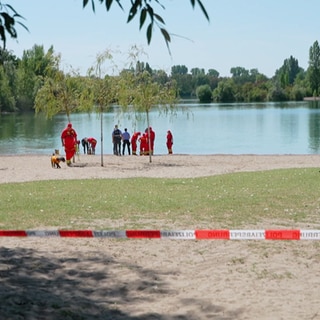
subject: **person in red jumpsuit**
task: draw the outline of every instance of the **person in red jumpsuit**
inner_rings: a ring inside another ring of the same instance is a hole
[[[154,153],[154,145],[155,137],[155,133],[152,128],[153,127],[149,127],[149,133],[147,128],[146,130],[148,135],[150,134],[150,148],[151,148],[150,150],[152,156]]]
[[[89,148],[91,148],[91,154],[93,154],[94,156],[95,152],[95,148],[97,143],[97,140],[95,138],[91,137],[90,137],[88,138],[87,139],[87,140],[89,144]]]
[[[131,138],[132,156],[133,155],[137,155],[137,141],[139,137],[142,134],[139,132],[134,132]]]
[[[172,154],[173,138],[173,136],[170,130],[168,130],[167,133],[167,139],[166,143],[168,151],[168,154]]]
[[[140,145],[140,155],[148,155],[148,140],[146,132],[145,134],[144,132],[140,138],[139,137]]]
[[[61,136],[61,140],[63,148],[64,147],[66,155],[66,162],[69,167],[71,164],[71,160],[74,156],[76,151],[77,145],[77,134],[75,130],[73,128],[71,123],[69,123],[66,128],[62,131]]]

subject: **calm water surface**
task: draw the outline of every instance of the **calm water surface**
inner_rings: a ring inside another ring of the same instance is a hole
[[[150,122],[152,127],[156,133],[155,148],[155,154],[166,154],[166,133],[169,128],[174,136],[173,152],[181,154],[316,154],[320,152],[320,107],[314,102],[289,103],[233,104],[214,104],[204,105],[190,103],[186,105],[180,103],[179,107],[188,106],[188,112],[178,111],[177,116],[159,115],[158,110],[150,113]],[[42,116],[31,114],[8,114],[0,116],[0,154],[50,154],[57,148],[63,153],[60,140],[60,135],[67,122],[66,115],[59,115],[49,121]],[[103,114],[103,150],[104,154],[112,154],[111,134],[114,124],[118,123],[121,129],[127,127],[130,134],[135,130],[143,131],[147,126],[144,117],[136,122],[126,116],[114,112]],[[98,114],[75,114],[70,117],[79,139],[90,136],[96,137],[98,141],[96,153],[101,153],[100,120]]]

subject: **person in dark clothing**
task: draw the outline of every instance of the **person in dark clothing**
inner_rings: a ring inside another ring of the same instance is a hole
[[[89,144],[87,139],[86,137],[82,139],[81,142],[84,152],[84,154],[86,154],[88,150],[89,146]]]
[[[112,133],[112,135],[113,151],[114,155],[116,155],[120,156],[121,154],[121,145],[122,133],[120,129],[119,130],[118,125],[115,125],[115,127]]]

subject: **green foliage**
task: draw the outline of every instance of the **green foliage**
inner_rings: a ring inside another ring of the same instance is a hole
[[[0,112],[12,112],[16,111],[15,104],[15,99],[12,91],[12,87],[10,85],[8,77],[5,71],[3,66],[0,66],[0,93],[1,91],[0,98]]]
[[[84,95],[87,95],[86,81],[83,81],[82,77],[78,76],[76,77],[69,74],[65,75],[61,72],[56,72],[53,77],[47,77],[44,84],[37,93],[35,104],[35,109],[36,113],[43,112],[50,119],[57,114],[62,112],[66,114],[69,122],[70,122],[70,116],[72,112],[83,111],[89,111],[92,109],[93,105],[89,103],[83,103],[83,99]]]
[[[294,82],[297,76],[302,70],[299,66],[298,60],[296,59],[292,56],[291,55],[289,59],[285,59],[282,67],[278,70],[276,70],[275,78],[277,79],[280,84],[282,88],[293,85]]]
[[[280,85],[281,84],[276,83],[269,92],[268,99],[268,100],[273,101],[285,101],[289,100],[285,91]]]
[[[153,71],[148,63],[136,62],[136,72],[146,71],[152,74],[154,82],[163,85],[170,82],[177,86],[178,95],[183,98],[195,98],[197,87],[205,85],[209,85],[214,92],[214,100],[221,102],[246,101],[280,101],[292,99],[300,100],[307,95],[319,96],[320,86],[320,48],[316,40],[309,51],[309,67],[307,73],[306,81],[295,82],[306,72],[299,67],[298,60],[291,56],[285,60],[282,66],[277,70],[274,78],[270,80],[256,69],[248,70],[239,66],[230,68],[232,83],[219,77],[219,72],[211,67],[206,75],[204,68],[194,67],[188,74],[188,68],[183,65],[173,66],[169,76],[160,72]],[[52,46],[46,54],[41,46],[34,46],[31,50],[25,51],[21,60],[17,66],[19,60],[5,50],[0,50],[0,65],[5,66],[1,76],[4,82],[0,93],[1,111],[27,111],[32,110],[38,90],[44,85],[53,87],[52,80],[57,72],[60,58],[54,57]],[[122,6],[125,1],[117,0],[82,0],[83,9],[90,3],[94,12],[96,2],[105,6],[108,12],[115,2],[123,10],[128,10],[127,23],[131,23],[135,19],[139,20],[139,29],[146,27],[146,37],[149,45],[152,38],[154,27],[159,29],[169,50],[170,34],[166,28],[164,20],[157,10],[165,10],[162,0],[132,0],[128,7]],[[20,22],[24,19],[10,4],[4,4],[0,1],[0,38],[5,46],[7,35],[17,39],[16,24],[28,29]],[[86,80],[88,88],[82,88],[90,99],[86,100],[82,94],[80,109],[83,103],[87,108],[99,81],[94,84]],[[189,0],[193,9],[197,4],[208,21],[210,19],[201,0]],[[98,105],[106,105],[115,98],[109,93],[105,93],[109,101],[101,103],[97,102],[102,100],[101,93],[95,100]],[[64,108],[69,116],[71,110],[75,112],[78,108],[74,105]],[[99,82],[100,89],[106,85]],[[57,91],[61,93],[61,88]],[[58,107],[58,112],[62,108]],[[54,114],[49,112],[50,116]]]
[[[98,112],[101,113],[113,103],[116,101],[116,84],[117,77],[109,77],[104,70],[104,66],[107,61],[112,61],[113,57],[111,51],[107,50],[98,54],[96,58],[95,64],[89,69],[88,73],[89,79],[90,95],[92,98],[92,104],[98,105]]]
[[[146,36],[148,44],[150,44],[152,37],[153,30],[155,26],[159,29],[169,50],[169,44],[171,41],[170,35],[165,26],[165,22],[161,15],[157,13],[153,4],[158,4],[164,11],[165,7],[159,0],[132,0],[127,19],[127,24],[137,17],[139,18],[139,27],[140,31],[147,23]],[[209,16],[201,0],[190,0],[193,9],[197,3],[207,20],[209,20]],[[114,0],[97,0],[100,4],[104,4],[107,11],[111,9]],[[92,8],[95,12],[95,0],[91,0]],[[83,7],[86,7],[89,1],[90,0],[83,0]],[[116,0],[117,3],[122,10],[121,0]]]
[[[119,98],[118,100],[119,104],[126,108],[130,105],[133,107],[133,111],[137,113],[144,112],[148,113],[153,107],[158,107],[162,111],[166,112],[173,108],[173,102],[176,102],[176,88],[170,83],[166,83],[163,85],[152,81],[152,77],[149,72],[145,71],[137,74],[130,72],[121,73],[120,84],[121,89],[119,93]]]
[[[173,66],[169,76],[164,70],[153,70],[149,64],[138,59],[142,51],[135,45],[129,53],[131,61],[130,67],[119,71],[114,64],[111,50],[98,54],[96,64],[88,70],[87,76],[82,77],[76,72],[72,71],[66,74],[60,70],[60,56],[55,54],[52,46],[46,53],[43,46],[34,45],[30,50],[25,50],[21,59],[15,57],[12,53],[5,50],[0,50],[1,81],[0,106],[2,112],[29,111],[44,111],[49,118],[60,112],[65,112],[69,118],[71,112],[96,110],[100,112],[118,101],[124,94],[123,80],[130,74],[140,75],[145,72],[149,74],[149,81],[163,88],[167,87],[174,88],[176,98],[197,98],[197,88],[203,86],[209,86],[213,94],[213,100],[217,102],[251,102],[301,100],[307,96],[319,96],[319,87],[320,71],[317,67],[317,59],[310,59],[310,65],[307,72],[298,67],[298,61],[291,57],[285,60],[284,64],[276,73],[275,78],[269,79],[255,69],[247,70],[241,67],[231,68],[232,78],[219,78],[219,73],[214,69],[209,69],[206,75],[204,68],[192,68],[190,74],[187,67],[183,65]],[[106,61],[110,64],[113,71],[120,72],[117,76],[110,75],[104,70]],[[128,101],[122,105],[122,111],[127,112],[132,100]],[[312,57],[316,57],[317,47],[316,42],[312,48]],[[70,101],[65,97],[69,95]],[[48,93],[49,97],[43,97]],[[61,100],[65,101],[62,105]]]
[[[227,80],[222,80],[219,82],[218,87],[214,90],[212,95],[215,102],[233,102],[236,100],[235,93],[235,85],[232,79],[225,79]]]
[[[315,41],[313,45],[310,47],[309,54],[309,60],[308,77],[310,84],[311,89],[315,96],[319,96],[320,86],[320,49],[318,41]]]
[[[213,69],[209,69],[207,73],[207,75],[211,77],[218,78],[219,76],[219,72],[217,70]]]
[[[196,93],[198,98],[201,103],[207,103],[212,101],[212,91],[209,85],[202,85],[197,88]]]
[[[97,55],[95,64],[92,66],[88,72],[89,79],[87,79],[88,85],[82,95],[88,104],[88,108],[92,107],[94,105],[98,107],[95,110],[99,113],[100,117],[100,129],[101,151],[101,166],[104,166],[103,151],[103,112],[109,108],[117,99],[117,92],[118,88],[116,84],[118,78],[109,76],[104,72],[104,67],[107,61],[112,61],[113,57],[110,50],[105,50],[105,51]]]
[[[172,79],[176,82],[178,91],[178,95],[183,98],[191,98],[195,90],[193,81],[192,80],[192,75],[187,73],[187,67],[183,66],[173,66],[171,72],[171,79]]]
[[[1,0],[0,2],[0,38],[3,43],[3,49],[5,49],[6,47],[7,32],[12,38],[17,38],[18,35],[15,27],[16,23],[23,27],[24,29],[28,30],[26,26],[19,20],[24,19],[12,6],[8,4],[2,4]]]
[[[171,67],[171,76],[180,75],[186,75],[188,72],[188,68],[184,65],[176,65]]]
[[[138,119],[143,114],[145,114],[148,128],[150,127],[149,114],[152,108],[158,108],[159,112],[162,113],[175,112],[174,105],[177,96],[175,87],[173,83],[160,84],[153,81],[152,76],[149,72],[145,71],[136,74],[130,71],[122,73],[119,80],[118,101],[119,105],[122,106],[122,110],[127,113],[131,110]],[[151,153],[149,153],[149,160],[151,163]],[[149,146],[149,150],[151,150],[150,145]]]

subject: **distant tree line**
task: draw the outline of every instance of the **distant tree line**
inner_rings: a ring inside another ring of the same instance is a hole
[[[309,63],[307,71],[300,67],[297,59],[292,56],[284,60],[283,64],[275,73],[273,77],[269,78],[255,69],[248,70],[240,66],[230,68],[231,77],[221,77],[216,69],[210,69],[206,72],[203,68],[193,68],[189,71],[185,65],[176,65],[171,67],[171,74],[167,74],[164,70],[152,69],[148,62],[136,61],[134,66],[119,72],[118,79],[129,72],[133,74],[147,72],[154,83],[164,86],[168,84],[176,86],[177,98],[188,99],[197,99],[202,103],[211,102],[255,102],[278,101],[297,101],[302,100],[306,97],[318,97],[320,89],[320,48],[317,40],[309,49]],[[25,50],[21,58],[16,57],[13,53],[4,49],[0,49],[0,112],[15,112],[34,111],[37,97],[46,94],[54,97],[60,95],[58,100],[62,100],[61,92],[65,92],[66,104],[68,96],[76,91],[80,97],[91,91],[85,85],[92,75],[82,76],[75,72],[64,73],[60,68],[60,56],[55,54],[52,46],[47,52],[42,46],[36,45],[31,49]],[[112,102],[117,103],[117,96],[114,95]],[[81,99],[75,106],[81,106]],[[68,85],[68,89],[62,89]],[[109,78],[114,76],[105,76]]]

